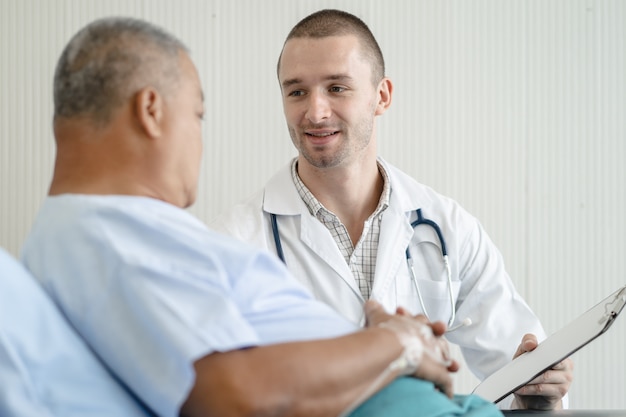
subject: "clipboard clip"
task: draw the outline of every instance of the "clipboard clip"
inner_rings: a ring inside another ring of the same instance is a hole
[[[624,307],[626,303],[626,285],[616,292],[615,297],[610,301],[605,304],[605,313],[600,319],[598,323],[601,324],[606,322],[607,326],[614,320]]]

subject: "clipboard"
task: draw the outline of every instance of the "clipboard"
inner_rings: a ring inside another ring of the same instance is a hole
[[[607,331],[614,322],[626,303],[626,286],[623,286],[577,318],[538,344],[535,350],[521,355],[485,379],[474,389],[473,393],[489,401],[497,403],[544,372],[583,347]]]

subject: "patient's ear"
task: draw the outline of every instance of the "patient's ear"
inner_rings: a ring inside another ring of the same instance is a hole
[[[160,137],[162,129],[161,125],[163,120],[164,108],[163,96],[154,88],[149,86],[142,89],[135,95],[134,104],[134,108],[140,128],[150,137]]]

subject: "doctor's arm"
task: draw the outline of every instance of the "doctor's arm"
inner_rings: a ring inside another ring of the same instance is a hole
[[[472,324],[449,334],[447,338],[461,347],[468,366],[477,377],[482,380],[507,364],[521,353],[519,346],[526,333],[532,333],[540,339],[545,337],[545,332],[537,316],[516,289],[506,270],[503,257],[478,220],[463,210],[458,210],[454,225],[456,233],[450,249],[451,255],[456,259],[461,286],[457,303],[457,318],[471,318]],[[515,396],[511,396],[497,404],[504,409],[525,407],[532,404],[517,403],[511,404]]]
[[[379,305],[371,305],[367,314],[369,328],[343,337],[313,341],[286,343],[210,354],[194,362],[196,377],[195,383],[181,410],[181,416],[304,416],[319,416],[338,415],[371,389],[377,391],[399,376],[409,374],[432,382],[448,396],[452,396],[452,383],[449,372],[456,370],[457,364],[445,357],[445,341],[440,337],[441,327],[427,324],[417,319],[385,314]],[[424,326],[428,327],[431,337],[425,336]],[[420,335],[417,343],[415,335]]]
[[[513,403],[513,407],[517,408],[542,410],[563,409],[563,398],[567,393],[573,379],[573,362],[569,357],[562,361],[527,384],[515,392],[515,399]],[[515,358],[526,352],[532,351],[539,345],[536,336],[527,333],[523,338],[513,358]]]

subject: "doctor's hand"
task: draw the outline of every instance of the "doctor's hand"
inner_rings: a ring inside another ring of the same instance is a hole
[[[570,358],[566,358],[516,391],[513,405],[519,408],[543,410],[562,409],[562,399],[567,393],[573,379],[573,362]],[[532,351],[539,345],[536,336],[532,334],[526,334],[523,338],[513,358],[515,358],[526,352]]]
[[[387,328],[393,332],[405,349],[402,357],[398,359],[403,365],[411,364],[403,374],[409,374],[415,377],[432,382],[438,389],[449,397],[453,396],[453,386],[450,372],[456,372],[459,367],[458,363],[450,358],[449,351],[449,346],[446,340],[441,337],[445,332],[446,326],[442,322],[431,323],[423,316],[412,316],[400,309],[395,315],[387,313],[381,305],[373,300],[365,302],[366,326],[371,327],[377,326]]]

